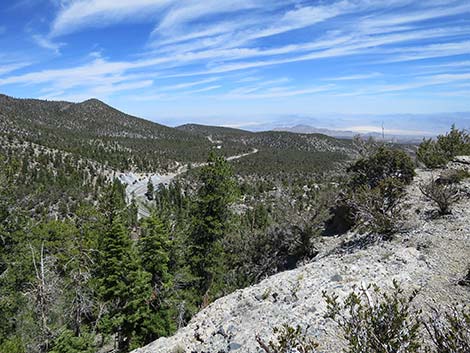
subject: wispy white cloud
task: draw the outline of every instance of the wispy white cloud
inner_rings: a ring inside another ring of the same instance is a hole
[[[334,81],[348,81],[359,80],[363,80],[380,77],[384,75],[382,74],[377,72],[373,72],[373,73],[360,74],[345,76],[336,77],[327,79],[327,80]]]
[[[165,86],[159,89],[162,91],[175,90],[179,90],[201,85],[214,82],[220,80],[220,78],[218,77],[212,77],[210,78],[202,80],[194,81],[193,81],[177,84],[169,86]]]
[[[442,63],[431,65],[426,65],[423,67],[428,68],[465,68],[470,67],[470,60],[466,61],[458,61]]]
[[[130,82],[115,84],[110,84],[94,87],[93,91],[97,93],[109,93],[126,91],[150,87],[154,84],[152,80],[143,80],[145,81],[140,81]]]
[[[151,87],[153,84],[153,80],[145,80],[143,81],[138,81],[126,83],[121,83],[115,84],[106,82],[89,87],[87,87],[79,93],[70,93],[66,90],[51,90],[50,92],[46,92],[39,97],[41,99],[63,100],[76,102],[85,100],[94,97],[102,99],[107,99],[113,94],[145,88]]]
[[[201,47],[205,47],[210,43],[217,43],[217,39],[230,38],[231,43],[234,39],[234,34],[241,29],[256,25],[259,25],[260,19],[256,16],[245,16],[236,20],[226,20],[210,23],[192,24],[190,32],[185,28],[174,28],[170,30],[162,31],[157,26],[150,35],[151,45],[159,48],[165,50],[165,46],[171,46],[168,48],[178,48],[174,45],[177,43],[187,42],[196,39],[200,39],[197,41]]]
[[[385,62],[396,62],[464,54],[469,52],[468,42],[445,43],[416,47],[402,46],[394,48],[379,48],[385,46],[433,38],[445,37],[454,32],[462,33],[461,28],[451,29],[444,30],[440,29],[418,30],[401,33],[396,33],[373,36],[338,36],[329,40],[325,39],[308,43],[291,45],[264,50],[253,48],[213,50],[203,51],[192,55],[214,59],[218,58],[239,59],[252,59],[258,57],[265,57],[270,59],[254,61],[254,60],[214,65],[203,71],[187,72],[173,75],[175,77],[181,77],[194,75],[215,74],[248,69],[322,59],[333,58],[355,55],[376,54],[390,53],[389,57],[380,61]],[[268,58],[271,56],[289,55],[288,57],[280,58]],[[232,60],[224,60],[227,62]]]
[[[286,97],[292,97],[296,96],[309,95],[318,93],[330,91],[335,86],[329,85],[320,86],[309,88],[295,89],[283,87],[272,88],[263,92],[251,93],[247,93],[231,92],[227,94],[219,96],[219,98],[224,99],[240,99],[244,100],[263,99],[268,99]]]
[[[197,19],[214,14],[226,13],[226,14],[244,10],[254,9],[265,5],[262,1],[246,0],[226,0],[222,1],[218,0],[206,0],[204,1],[176,1],[176,5],[166,14],[160,22],[156,31],[157,32],[168,30],[172,30],[185,23],[191,22]]]
[[[60,54],[60,48],[64,46],[66,44],[64,43],[54,42],[54,41],[47,37],[37,34],[32,36],[32,37],[36,44],[43,48],[50,50],[51,50],[57,54]]]
[[[369,93],[382,93],[404,91],[415,90],[419,88],[441,85],[446,85],[452,83],[465,81],[470,80],[470,73],[464,73],[460,74],[441,74],[429,76],[419,77],[415,77],[413,81],[409,82],[369,87]]]
[[[208,86],[203,88],[187,91],[184,92],[185,95],[189,95],[201,93],[211,91],[218,89],[222,87],[221,85],[211,85],[213,86]]]
[[[441,6],[429,8],[422,8],[417,11],[409,13],[399,12],[391,15],[379,16],[375,16],[372,18],[368,18],[359,23],[359,28],[366,31],[371,32],[389,31],[395,27],[402,25],[414,24],[417,22],[427,21],[439,18],[455,15],[466,13],[470,13],[470,3],[458,3],[452,4],[452,2],[447,2],[446,6]],[[424,5],[431,5],[427,1]]]
[[[100,82],[104,79],[117,83],[129,78],[129,71],[152,68],[158,66],[160,70],[173,67],[183,67],[198,61],[211,60],[219,60],[223,62],[201,71],[190,71],[167,76],[180,77],[203,74],[217,74],[240,70],[305,61],[337,57],[377,51],[376,47],[441,35],[442,31],[438,30],[424,30],[405,33],[365,37],[338,36],[331,39],[321,39],[316,41],[299,44],[293,44],[268,49],[250,48],[218,49],[186,53],[178,53],[172,56],[158,56],[145,58],[134,61],[113,62],[100,58],[94,60],[87,64],[73,68],[46,70],[8,77],[0,80],[0,85],[13,84],[36,84],[49,82],[63,89],[84,85],[88,85],[93,81]],[[412,53],[391,55],[389,61],[408,60],[412,57],[424,57],[440,55],[453,55],[469,52],[470,42],[461,42],[459,43],[448,43],[417,47],[409,47],[405,49],[386,49],[392,54],[405,51]],[[268,59],[255,61],[251,59],[263,56]],[[241,59],[250,59],[249,61],[235,61]],[[278,56],[286,56],[288,57],[275,58]],[[303,52],[307,54],[295,55]]]
[[[145,18],[159,10],[163,7],[171,4],[172,0],[121,0],[117,1],[109,0],[68,0],[65,4],[52,24],[51,31],[51,36],[56,36],[70,33],[85,27],[100,27],[123,21],[135,21],[139,19]]]
[[[135,101],[153,101],[162,100],[175,99],[174,92],[171,91],[177,90],[178,97],[182,97],[190,95],[212,91],[222,87],[222,85],[211,85],[207,86],[197,89],[188,90],[188,88],[213,82],[219,80],[216,78],[211,79],[203,80],[195,82],[190,82],[182,84],[171,86],[165,86],[161,87],[158,91],[154,92],[147,92],[143,94],[139,95],[134,95],[130,98]],[[174,95],[172,97],[169,93]]]
[[[124,62],[111,62],[101,59],[97,59],[85,65],[63,69],[53,69],[45,70],[7,77],[0,80],[0,85],[15,84],[30,84],[52,83],[65,89],[74,87],[92,82],[103,82],[101,80],[107,76],[111,78],[119,78],[116,75],[122,74],[126,70],[132,67],[132,64]]]
[[[16,63],[9,63],[1,64],[0,62],[0,76],[3,75],[11,73],[17,70],[21,69],[30,65],[30,63],[26,62],[20,62]]]
[[[387,59],[383,59],[382,62],[387,62],[391,63],[396,62],[410,61],[434,58],[454,56],[466,54],[470,54],[470,41],[463,41],[459,42],[452,42],[424,45],[414,47],[387,49],[382,52],[396,55],[390,55]]]

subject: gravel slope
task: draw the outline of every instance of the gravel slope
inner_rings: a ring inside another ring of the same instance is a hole
[[[420,289],[416,304],[427,310],[426,304],[435,301],[443,305],[456,301],[468,303],[470,298],[468,289],[457,284],[470,263],[470,199],[467,195],[455,206],[452,215],[433,219],[430,215],[435,207],[423,198],[418,188],[419,183],[432,177],[431,172],[419,170],[416,179],[409,188],[406,200],[406,229],[391,242],[374,243],[362,248],[346,247],[347,241],[356,240],[361,236],[351,233],[339,238],[327,238],[324,252],[313,262],[297,269],[277,274],[254,286],[239,290],[214,302],[194,317],[187,327],[181,329],[172,337],[160,339],[133,353],[222,352],[250,353],[261,352],[255,340],[256,333],[269,340],[273,327],[286,323],[308,327],[309,332],[321,343],[321,352],[340,352],[344,344],[338,334],[338,328],[324,318],[325,306],[322,291],[334,292],[344,297],[354,286],[373,283],[388,289],[395,278],[407,290]],[[462,184],[464,191],[470,194],[470,180]],[[463,164],[457,164],[452,167],[470,167]]]

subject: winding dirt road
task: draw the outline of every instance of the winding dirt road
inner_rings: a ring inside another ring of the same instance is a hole
[[[147,191],[147,186],[150,179],[155,188],[162,184],[166,186],[176,177],[187,172],[188,170],[187,164],[179,168],[176,172],[165,174],[144,174],[128,172],[130,173],[121,173],[118,178],[122,183],[127,185],[126,192],[127,201],[131,202],[132,198],[136,200],[138,208],[138,219],[150,216],[149,203],[145,194]],[[243,154],[227,157],[227,161],[233,161],[258,153],[258,149],[253,148],[253,150]],[[207,165],[207,163],[192,164],[192,168],[198,168]]]

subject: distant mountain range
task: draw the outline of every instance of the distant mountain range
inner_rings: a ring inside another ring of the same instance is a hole
[[[342,130],[334,130],[323,128],[318,128],[308,125],[303,124],[299,124],[291,127],[281,127],[272,129],[275,131],[284,131],[296,133],[301,133],[310,134],[315,133],[322,134],[334,137],[339,137],[350,138],[358,134],[352,131]]]
[[[470,112],[437,112],[435,113],[409,114],[359,114],[333,113],[313,115],[306,115],[292,114],[273,116],[250,117],[244,126],[243,121],[238,121],[235,116],[232,121],[237,122],[236,127],[242,128],[252,131],[284,131],[300,133],[320,133],[335,137],[350,138],[359,133],[363,136],[370,136],[382,138],[382,126],[384,126],[386,140],[411,141],[421,141],[423,137],[429,138],[446,133],[454,123],[458,129],[470,129]]]
[[[413,142],[421,141],[424,136],[416,135],[408,135],[384,134],[377,132],[359,133],[354,131],[344,130],[337,130],[322,128],[318,128],[308,125],[303,124],[299,124],[291,127],[282,127],[274,128],[273,131],[282,131],[303,134],[321,134],[337,138],[352,138],[357,135],[368,137],[372,137],[376,139],[384,139],[388,141]]]

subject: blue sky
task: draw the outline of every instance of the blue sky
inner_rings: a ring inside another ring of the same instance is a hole
[[[78,101],[96,97],[126,112],[170,125],[193,122],[250,128],[301,123],[310,123],[319,127],[372,131],[382,119],[390,130],[397,133],[423,133],[443,128],[450,120],[470,128],[470,114],[447,114],[470,111],[470,0],[343,0],[339,1],[281,0],[18,0],[2,6],[0,13],[0,92],[18,97]]]

